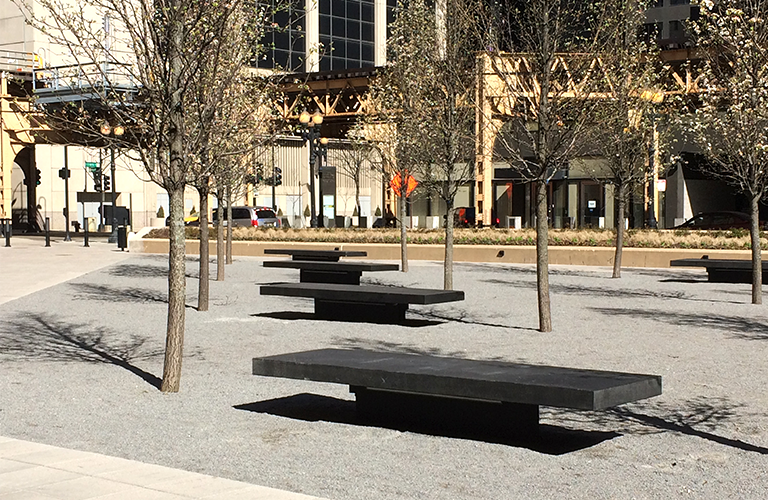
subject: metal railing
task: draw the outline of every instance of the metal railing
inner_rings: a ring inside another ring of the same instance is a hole
[[[31,52],[25,52],[1,49],[0,52],[0,71],[5,71],[15,73],[32,73],[34,70],[36,65],[39,65],[40,61],[39,57],[35,54]]]

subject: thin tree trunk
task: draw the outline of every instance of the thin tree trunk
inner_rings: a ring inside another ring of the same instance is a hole
[[[626,187],[623,183],[618,186],[618,191],[616,199],[618,209],[617,212],[617,219],[615,224],[616,230],[616,244],[612,278],[621,278],[621,266],[625,231],[624,223],[626,192]]]
[[[543,181],[537,182],[536,209],[537,219],[536,223],[537,229],[537,242],[536,246],[537,260],[537,283],[539,318],[539,331],[544,332],[551,332],[552,328],[550,306],[549,283],[548,278],[548,230],[547,207],[547,184]]]
[[[400,227],[401,249],[401,272],[408,272],[407,247],[407,228],[405,223],[406,213],[406,198],[403,196],[399,196],[399,217]]]
[[[198,187],[198,191],[200,199],[199,224],[200,234],[199,257],[200,255],[199,270],[198,307],[198,311],[208,311],[209,307],[209,293],[210,287],[209,280],[210,276],[209,249],[208,205],[208,198],[209,192],[208,183],[204,181],[205,187],[203,188]]]
[[[753,195],[751,201],[751,215],[750,228],[752,263],[752,304],[762,304],[762,270],[759,221],[759,204],[760,196]]]
[[[223,206],[224,198],[219,191],[217,195],[217,224],[216,228],[217,232],[217,281],[225,281],[225,267],[224,263],[225,259],[224,230],[223,220],[224,214]]]
[[[183,49],[182,25],[174,12],[171,16],[168,28],[169,87],[173,90],[169,104],[169,124],[168,137],[169,169],[166,185],[170,200],[169,255],[167,332],[163,374],[161,385],[161,392],[178,392],[180,388],[185,324],[186,283],[185,264],[184,192],[186,172],[184,162],[184,111],[181,96],[181,81],[184,62],[181,53]]]
[[[453,290],[453,253],[454,231],[454,226],[453,222],[454,218],[453,210],[454,212],[453,202],[447,205],[446,215],[445,236],[444,278],[444,290]]]
[[[227,186],[226,191],[227,215],[226,220],[227,220],[226,243],[226,264],[232,264],[233,261],[232,256],[232,232],[233,228],[232,217],[232,197],[231,188]]]
[[[170,204],[169,249],[168,300],[167,332],[163,374],[161,392],[178,392],[180,388],[180,383],[185,322],[186,279],[185,274],[185,243],[184,218],[184,190],[183,186],[169,191]]]

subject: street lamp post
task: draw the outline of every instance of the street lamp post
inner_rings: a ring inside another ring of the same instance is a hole
[[[112,209],[111,230],[110,236],[108,238],[108,243],[117,243],[118,239],[117,234],[116,190],[115,174],[116,170],[115,157],[115,149],[114,144],[110,144],[111,200]],[[121,137],[124,133],[124,128],[122,125],[118,125],[111,127],[108,122],[103,122],[100,128],[101,133],[106,136]]]
[[[652,112],[651,118],[652,128],[649,150],[649,168],[650,172],[649,191],[649,216],[648,225],[650,229],[657,229],[658,225],[655,214],[655,191],[656,187],[655,178],[655,139],[656,119],[655,112]]]
[[[656,120],[656,111],[651,104],[650,114],[651,112],[651,137],[649,143],[649,169],[650,179],[648,185],[648,198],[649,202],[648,211],[648,227],[654,229],[658,229],[658,223],[655,214],[655,196],[656,184],[655,179],[656,169],[655,164]],[[665,95],[663,91],[650,89],[642,91],[640,98],[653,104],[657,104],[663,102]]]
[[[327,159],[327,150],[328,138],[322,137],[319,140],[319,145],[317,146],[318,166],[318,182],[319,204],[320,206],[318,224],[319,227],[324,227],[324,210],[323,187],[323,159]]]
[[[310,198],[310,225],[313,229],[318,227],[318,221],[316,208],[315,187],[315,180],[318,157],[322,155],[322,145],[327,143],[327,139],[320,137],[320,126],[323,120],[323,116],[318,111],[311,116],[308,112],[304,111],[299,115],[299,121],[303,127],[301,130],[303,140],[309,143]]]

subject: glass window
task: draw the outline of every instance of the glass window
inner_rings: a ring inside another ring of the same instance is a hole
[[[357,59],[359,62],[360,56],[360,43],[355,41],[351,41],[346,43],[347,51],[346,57],[352,59]]]
[[[305,51],[305,36],[304,27],[305,21],[304,0],[291,0],[287,2],[272,0],[271,5],[275,10],[272,19],[273,25],[264,36],[261,41],[265,50],[256,63],[260,67],[274,68],[279,67],[294,71],[301,71],[303,67],[303,62]]]
[[[346,24],[344,18],[334,17],[332,19],[332,31],[331,33],[334,38],[341,38],[345,37],[346,29],[345,31]]]
[[[346,23],[346,34],[347,38],[354,40],[360,40],[360,24],[358,21],[348,20]]]
[[[332,0],[324,2],[325,6],[320,15],[320,41],[325,45],[324,58],[331,62],[325,63],[321,62],[321,67],[335,70],[366,67],[374,65],[374,52],[372,44],[374,37],[373,0]]]
[[[374,24],[370,23],[361,23],[360,28],[361,26],[361,40],[373,42],[374,40],[375,31]]]

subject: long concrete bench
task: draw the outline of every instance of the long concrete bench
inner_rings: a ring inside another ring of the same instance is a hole
[[[320,319],[326,319],[352,321],[364,321],[380,323],[400,323],[404,321],[406,312],[410,304],[426,305],[464,300],[464,292],[453,290],[425,289],[374,285],[359,285],[328,283],[284,283],[261,285],[260,295],[269,295],[312,298],[315,302],[315,316]]]
[[[264,261],[263,266],[274,268],[294,268],[300,270],[300,282],[329,283],[352,284],[359,285],[362,272],[398,271],[400,267],[396,264],[349,261],[334,262],[330,261],[279,260],[274,261]]]
[[[418,422],[429,421],[447,425],[471,423],[485,426],[490,425],[514,437],[536,437],[539,426],[539,406],[546,406],[585,410],[599,410],[659,395],[663,392],[661,376],[547,366],[362,350],[321,349],[253,359],[252,372],[256,375],[347,384],[355,395],[357,411],[360,417],[377,422]]]
[[[752,283],[752,261],[744,259],[711,259],[705,254],[701,259],[679,259],[670,261],[670,266],[675,267],[702,267],[706,268],[709,282],[728,283]],[[762,260],[763,283],[768,283],[768,262]]]

